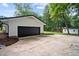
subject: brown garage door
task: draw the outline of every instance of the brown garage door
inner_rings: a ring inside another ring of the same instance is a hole
[[[35,35],[39,35],[40,33],[40,27],[28,27],[22,26],[18,26],[18,37],[30,36]]]

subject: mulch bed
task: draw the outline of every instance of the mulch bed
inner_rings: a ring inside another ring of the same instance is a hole
[[[19,40],[17,37],[10,37],[10,38],[4,33],[0,33],[0,44],[7,46],[11,45],[15,43]]]
[[[5,40],[1,39],[3,40],[0,39],[0,43],[6,46],[12,45],[13,44],[17,42],[18,40],[18,38],[6,38]]]
[[[18,38],[7,38],[8,40],[3,43],[7,46],[8,46],[13,44],[17,42],[18,40]]]

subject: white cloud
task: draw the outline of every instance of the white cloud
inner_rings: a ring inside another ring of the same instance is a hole
[[[38,9],[44,9],[44,7],[42,6],[37,6]]]
[[[8,4],[7,3],[3,3],[1,4],[5,7],[8,7]]]
[[[43,16],[43,13],[40,13],[40,16]]]
[[[46,3],[36,3],[32,4],[37,7],[36,8],[40,9],[44,9],[44,7],[48,4]]]

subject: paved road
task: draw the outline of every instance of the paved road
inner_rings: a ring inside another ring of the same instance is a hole
[[[62,35],[45,35],[41,36],[35,36],[22,38],[16,43],[10,46],[4,48],[0,50],[0,56],[79,56],[79,37],[77,36]]]

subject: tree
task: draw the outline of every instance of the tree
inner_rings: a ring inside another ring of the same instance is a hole
[[[77,4],[74,3],[72,4],[70,5],[72,5],[70,11],[71,12],[70,15],[70,22],[72,27],[79,28],[79,4],[75,3]],[[72,14],[73,14],[73,15],[72,16]]]
[[[2,18],[5,18],[5,16],[0,16],[0,30],[4,29],[3,28],[3,22],[1,22]]]
[[[20,16],[33,15],[37,15],[35,12],[34,13],[31,7],[31,4],[29,3],[17,3],[15,4],[14,4],[16,8],[15,16]]]
[[[77,16],[73,16],[73,18],[72,16],[70,20],[72,21],[70,22],[72,27],[77,28],[79,28],[79,17]]]
[[[46,23],[45,28],[46,31],[60,31],[61,28],[64,27],[64,23],[62,19],[61,21],[60,17],[59,19],[55,19],[55,20],[52,18],[50,18],[49,9],[49,5],[46,5],[45,9],[44,10],[43,17],[43,21]]]
[[[51,20],[49,12],[48,5],[46,5],[43,13],[43,18],[42,16],[43,20],[43,23],[44,21],[46,25],[45,26],[45,31],[54,31],[55,27],[55,25],[54,21]]]
[[[3,27],[2,24],[3,24],[0,20],[0,29],[1,31]]]
[[[68,9],[70,6],[70,4],[68,2],[67,4],[61,3],[63,4],[59,3],[57,4],[49,4],[49,11],[50,17],[56,20],[57,19],[58,21],[59,18],[63,18],[65,23],[66,29],[67,27],[68,35],[69,33],[68,24],[67,20],[68,18],[68,14],[67,13]]]

